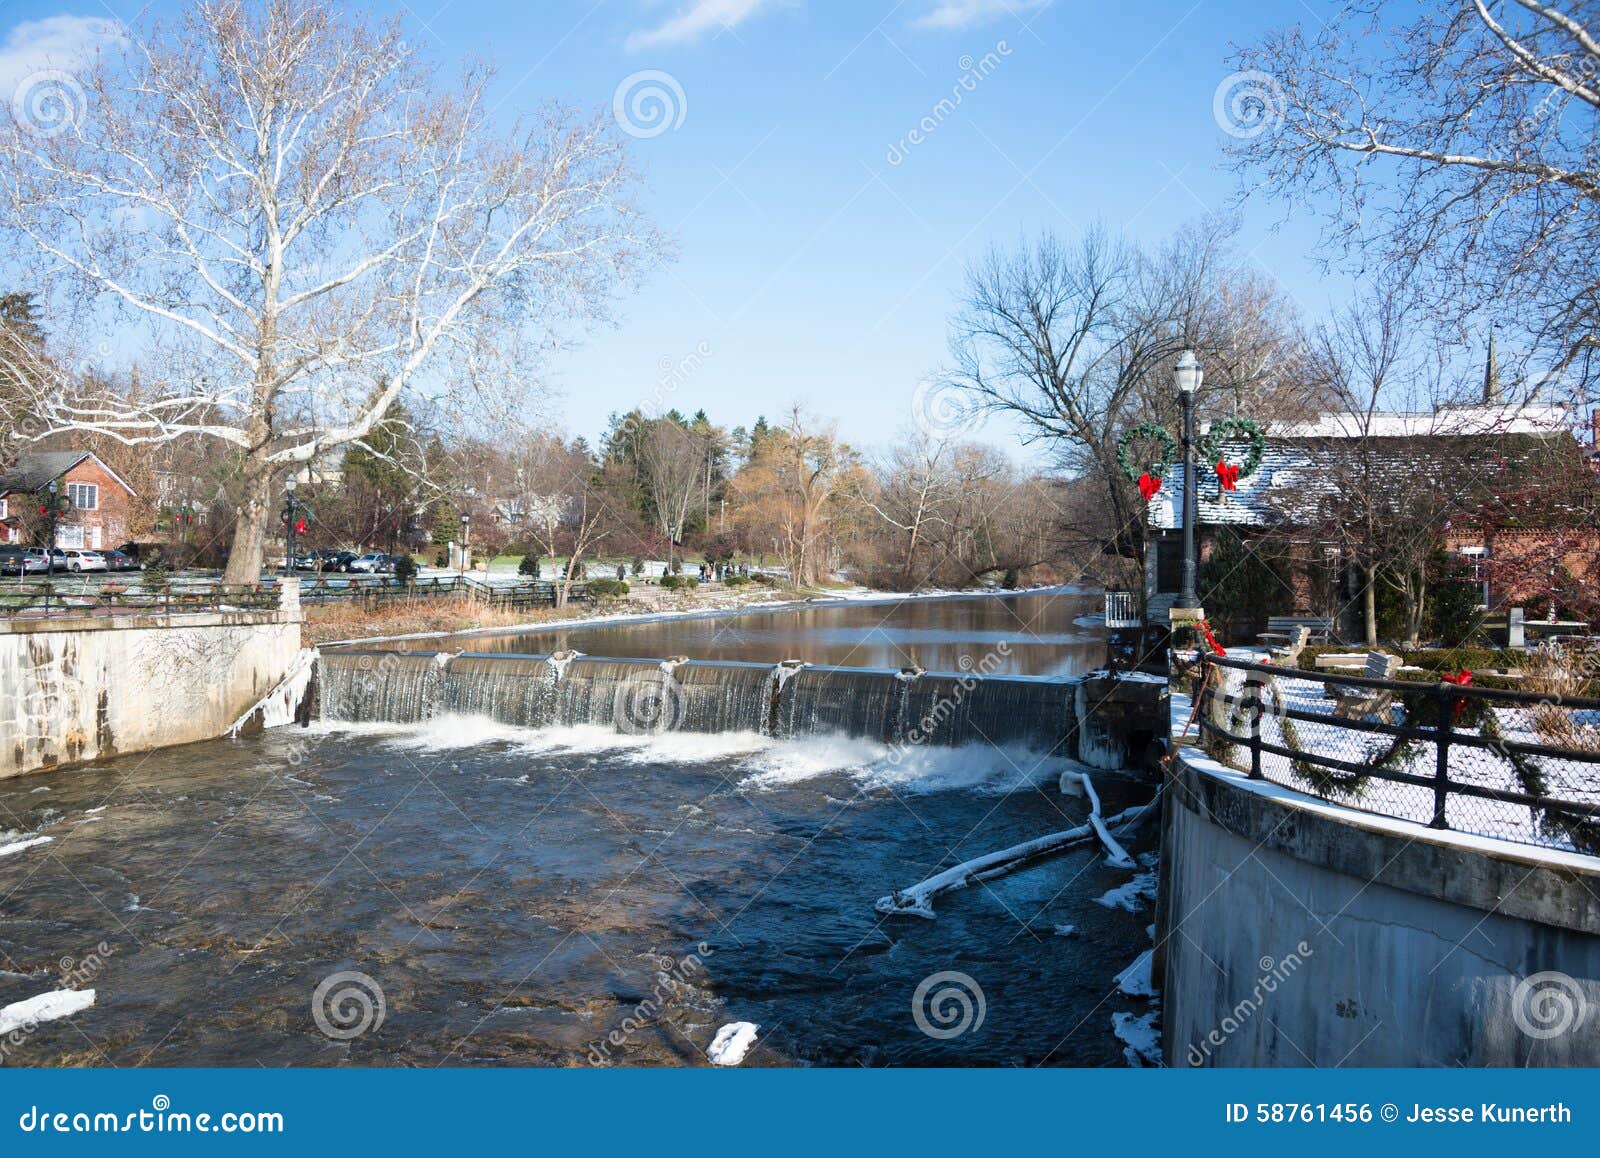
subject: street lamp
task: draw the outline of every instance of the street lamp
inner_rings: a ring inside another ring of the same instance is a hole
[[[286,552],[284,567],[284,575],[293,574],[296,569],[295,565],[297,520],[295,493],[297,486],[297,478],[291,473],[285,480]]]
[[[470,514],[464,512],[460,517],[460,521],[462,530],[461,535],[460,555],[459,562],[461,571],[466,572],[468,556],[467,552],[470,534]]]
[[[1175,604],[1179,608],[1189,610],[1201,607],[1197,589],[1197,562],[1195,540],[1195,528],[1198,512],[1194,428],[1194,399],[1203,379],[1203,370],[1194,352],[1185,349],[1173,369],[1173,381],[1178,391],[1182,414],[1182,449],[1184,465],[1183,556],[1181,592]]]

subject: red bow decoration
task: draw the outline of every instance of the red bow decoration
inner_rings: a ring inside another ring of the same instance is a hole
[[[1441,674],[1441,682],[1454,684],[1463,687],[1472,685],[1472,674],[1470,670],[1464,669],[1455,675]],[[1453,716],[1459,718],[1464,709],[1466,702],[1464,698],[1457,698],[1453,705]]]
[[[1206,642],[1216,655],[1226,657],[1226,652],[1216,639],[1207,621],[1201,619],[1199,626]]]
[[[1236,491],[1236,485],[1240,472],[1240,467],[1220,460],[1215,466],[1215,472],[1219,480],[1220,486],[1223,491]]]
[[[1148,503],[1162,488],[1162,479],[1146,472],[1139,477],[1137,485],[1144,499]]]

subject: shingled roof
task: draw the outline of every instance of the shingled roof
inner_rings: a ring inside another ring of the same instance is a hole
[[[21,454],[10,469],[0,475],[0,495],[16,493],[36,493],[46,488],[49,482],[62,476],[85,460],[92,458],[131,494],[137,494],[132,488],[93,453],[85,451],[41,451]]]
[[[1262,460],[1255,474],[1239,479],[1234,492],[1223,492],[1209,462],[1197,463],[1197,516],[1199,525],[1263,526],[1293,521],[1296,512],[1314,512],[1318,497],[1336,490],[1338,478],[1349,474],[1349,455],[1362,437],[1373,441],[1371,453],[1378,462],[1392,458],[1394,470],[1418,470],[1418,439],[1440,440],[1441,456],[1460,455],[1464,440],[1486,439],[1484,455],[1504,455],[1508,446],[1548,445],[1549,438],[1574,438],[1570,412],[1563,407],[1450,407],[1428,413],[1385,413],[1362,416],[1326,415],[1304,422],[1279,424],[1269,429]],[[1181,463],[1171,468],[1160,492],[1147,505],[1148,524],[1155,530],[1180,529],[1184,484]],[[1245,452],[1243,443],[1233,448],[1233,462]]]

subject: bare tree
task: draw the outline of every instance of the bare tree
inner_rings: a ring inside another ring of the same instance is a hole
[[[1124,559],[1143,560],[1145,502],[1118,467],[1117,440],[1127,427],[1147,419],[1175,425],[1177,402],[1171,384],[1170,369],[1183,348],[1196,349],[1207,366],[1201,409],[1234,413],[1264,398],[1307,400],[1293,371],[1301,355],[1290,311],[1261,282],[1242,273],[1230,250],[1231,226],[1212,220],[1186,232],[1156,255],[1147,255],[1095,229],[1072,245],[1047,235],[1010,253],[996,250],[971,268],[952,325],[952,366],[945,376],[983,408],[1011,413],[1023,421],[1027,439],[1048,439],[1067,475],[1092,481],[1103,496],[1083,546],[1097,549],[1103,542]]]
[[[50,374],[34,374],[32,400],[50,431],[87,430],[137,445],[194,436],[224,444],[242,455],[243,496],[226,579],[255,580],[274,511],[274,479],[339,447],[364,441],[400,397],[459,414],[483,382],[499,404],[516,405],[535,350],[563,321],[600,314],[612,293],[660,250],[630,202],[631,172],[613,119],[552,106],[501,133],[486,99],[489,72],[471,68],[450,84],[418,57],[398,26],[345,16],[326,0],[196,0],[173,25],[153,23],[90,65],[80,77],[87,107],[63,132],[43,133],[18,109],[0,134],[4,171],[0,205],[16,255],[47,290],[98,323],[115,307],[143,342],[151,379],[165,384],[154,397],[81,396]]]
[[[661,418],[645,420],[637,436],[637,458],[657,527],[663,536],[676,547],[682,544],[688,520],[701,493],[710,453],[710,447],[706,434],[679,422],[673,414]]]
[[[1358,0],[1312,30],[1300,25],[1272,34],[1236,56],[1233,158],[1255,189],[1264,173],[1267,187],[1301,205],[1309,197],[1331,201],[1330,250],[1366,265],[1380,243],[1386,260],[1425,274],[1431,305],[1446,321],[1458,324],[1486,307],[1517,322],[1558,370],[1575,367],[1592,377],[1600,294],[1600,5],[1592,0],[1468,0],[1436,6]]]
[[[751,544],[758,550],[769,540],[783,557],[793,585],[815,585],[824,575],[846,505],[846,496],[861,492],[856,476],[860,468],[853,451],[839,440],[832,424],[813,420],[798,404],[793,406],[784,425],[763,436],[731,484],[739,519]]]

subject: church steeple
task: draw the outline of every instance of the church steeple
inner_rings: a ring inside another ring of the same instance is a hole
[[[1500,405],[1503,400],[1503,394],[1496,352],[1494,327],[1490,327],[1483,387],[1483,405]]]

